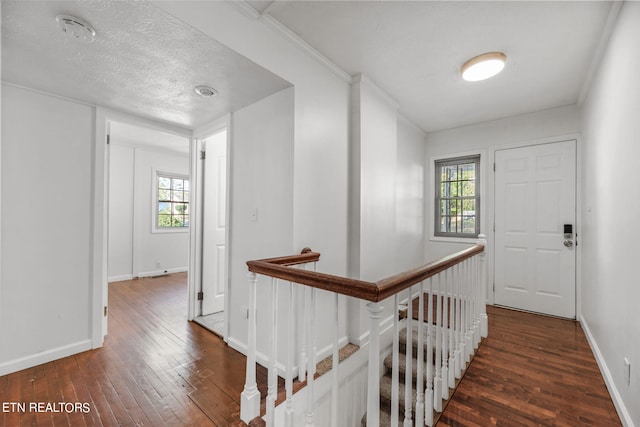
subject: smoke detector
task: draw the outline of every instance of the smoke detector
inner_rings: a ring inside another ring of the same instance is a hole
[[[70,15],[58,15],[56,18],[59,28],[66,34],[73,39],[89,43],[94,41],[96,33],[94,28],[84,20]]]
[[[206,98],[215,96],[219,93],[218,92],[217,90],[213,88],[208,86],[201,85],[194,88],[194,92],[199,95]]]

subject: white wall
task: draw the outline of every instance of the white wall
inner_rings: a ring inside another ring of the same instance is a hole
[[[230,270],[229,274],[230,288],[227,298],[227,307],[229,311],[229,330],[228,343],[237,348],[242,348],[247,342],[247,320],[241,307],[248,305],[248,289],[246,261],[291,253],[293,237],[293,107],[294,94],[292,88],[280,92],[233,113],[231,117],[231,180],[229,229],[230,237]],[[271,300],[266,283],[260,282],[258,286],[258,349],[264,351],[268,342],[265,317],[270,308]],[[257,210],[257,218],[253,221],[252,214]],[[282,314],[287,311],[281,308]]]
[[[397,119],[397,103],[365,76],[359,75],[354,78],[351,91],[352,134],[351,159],[350,220],[349,275],[364,280],[375,281],[398,272],[395,265],[396,233],[396,184],[398,140]],[[360,345],[368,335],[369,321],[364,301],[349,298],[349,341]],[[386,302],[383,306],[390,315],[392,307]]]
[[[91,224],[91,196],[95,109],[85,105],[3,84],[2,93],[2,293],[0,300],[0,375],[71,354],[90,348],[91,254],[93,250]]]
[[[134,148],[127,146],[118,145],[112,142],[109,149],[109,203],[108,278],[110,282],[114,281],[131,279],[133,275],[133,217],[134,195]]]
[[[640,191],[638,187],[638,162],[640,155],[638,140],[640,133],[640,82],[637,71],[640,67],[640,3],[625,2],[582,111],[583,150],[582,155],[583,174],[582,235],[582,322],[590,339],[613,398],[626,425],[640,425],[640,311],[638,305],[640,294],[637,269],[640,235],[638,224],[640,209]],[[631,383],[627,385],[623,371],[623,360],[626,356],[631,361]]]
[[[475,243],[475,239],[445,239],[433,237],[434,207],[434,174],[433,163],[435,158],[452,157],[467,154],[481,154],[480,188],[481,206],[481,233],[487,236],[487,252],[488,288],[493,282],[493,236],[492,225],[494,196],[493,175],[493,162],[494,152],[497,148],[514,145],[525,145],[567,138],[575,139],[579,129],[579,113],[576,106],[566,106],[458,128],[427,134],[426,155],[426,174],[425,235],[426,243],[425,256],[427,260],[435,260]],[[488,294],[489,301],[493,301],[492,294]]]
[[[115,281],[160,274],[165,271],[170,272],[187,271],[189,236],[188,229],[181,232],[153,232],[153,204],[155,172],[163,172],[189,176],[189,161],[188,156],[177,153],[119,144],[118,140],[113,140],[110,146],[110,171],[109,216],[109,281]]]
[[[425,163],[426,135],[419,129],[401,117],[397,124],[397,155],[396,178],[396,271],[403,271],[420,265],[427,261],[424,256],[425,244],[424,227],[425,189],[424,185],[425,177]]]

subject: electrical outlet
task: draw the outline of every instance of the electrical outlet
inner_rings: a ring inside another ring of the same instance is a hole
[[[240,308],[242,316],[247,319],[249,318],[249,310],[247,306],[243,305]]]
[[[630,385],[630,379],[631,377],[630,372],[631,366],[630,362],[628,358],[624,358],[624,373],[625,381],[627,385]]]

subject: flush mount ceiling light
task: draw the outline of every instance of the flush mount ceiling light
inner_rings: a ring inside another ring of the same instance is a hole
[[[480,81],[492,77],[501,72],[505,65],[506,61],[506,55],[501,52],[490,52],[482,54],[470,59],[462,65],[460,70],[463,79],[467,81]]]
[[[94,28],[84,20],[70,15],[58,15],[56,18],[59,28],[66,34],[73,39],[89,43],[94,41],[96,33]]]
[[[195,93],[205,98],[210,97],[216,96],[219,92],[217,90],[213,88],[208,86],[201,85],[194,88]]]

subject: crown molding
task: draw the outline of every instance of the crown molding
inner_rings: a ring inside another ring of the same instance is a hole
[[[376,93],[395,110],[399,110],[399,103],[394,98],[381,88],[373,81],[369,78],[361,73],[359,73],[352,76],[351,79],[352,84],[356,84],[359,83],[368,87]]]
[[[587,74],[580,91],[577,102],[577,106],[582,106],[589,93],[594,79],[596,75],[606,51],[612,34],[614,30],[619,14],[623,4],[623,0],[614,0],[611,5],[604,28],[592,59],[592,61],[588,69]]]
[[[305,41],[283,24],[267,12],[260,14],[243,0],[236,2],[232,2],[233,4],[240,3],[245,3],[245,6],[237,5],[238,9],[247,7],[252,9],[254,13],[258,15],[257,19],[265,25],[298,47],[310,57],[323,66],[339,78],[347,83],[351,84],[351,76],[336,64],[313,47]],[[247,11],[245,14],[252,13]]]
[[[310,57],[347,83],[351,84],[351,76],[337,65],[293,32],[269,13],[272,4],[262,13],[258,12],[254,7],[245,0],[237,0],[226,2],[245,16],[251,19],[260,21],[266,26],[294,44],[303,51]]]

